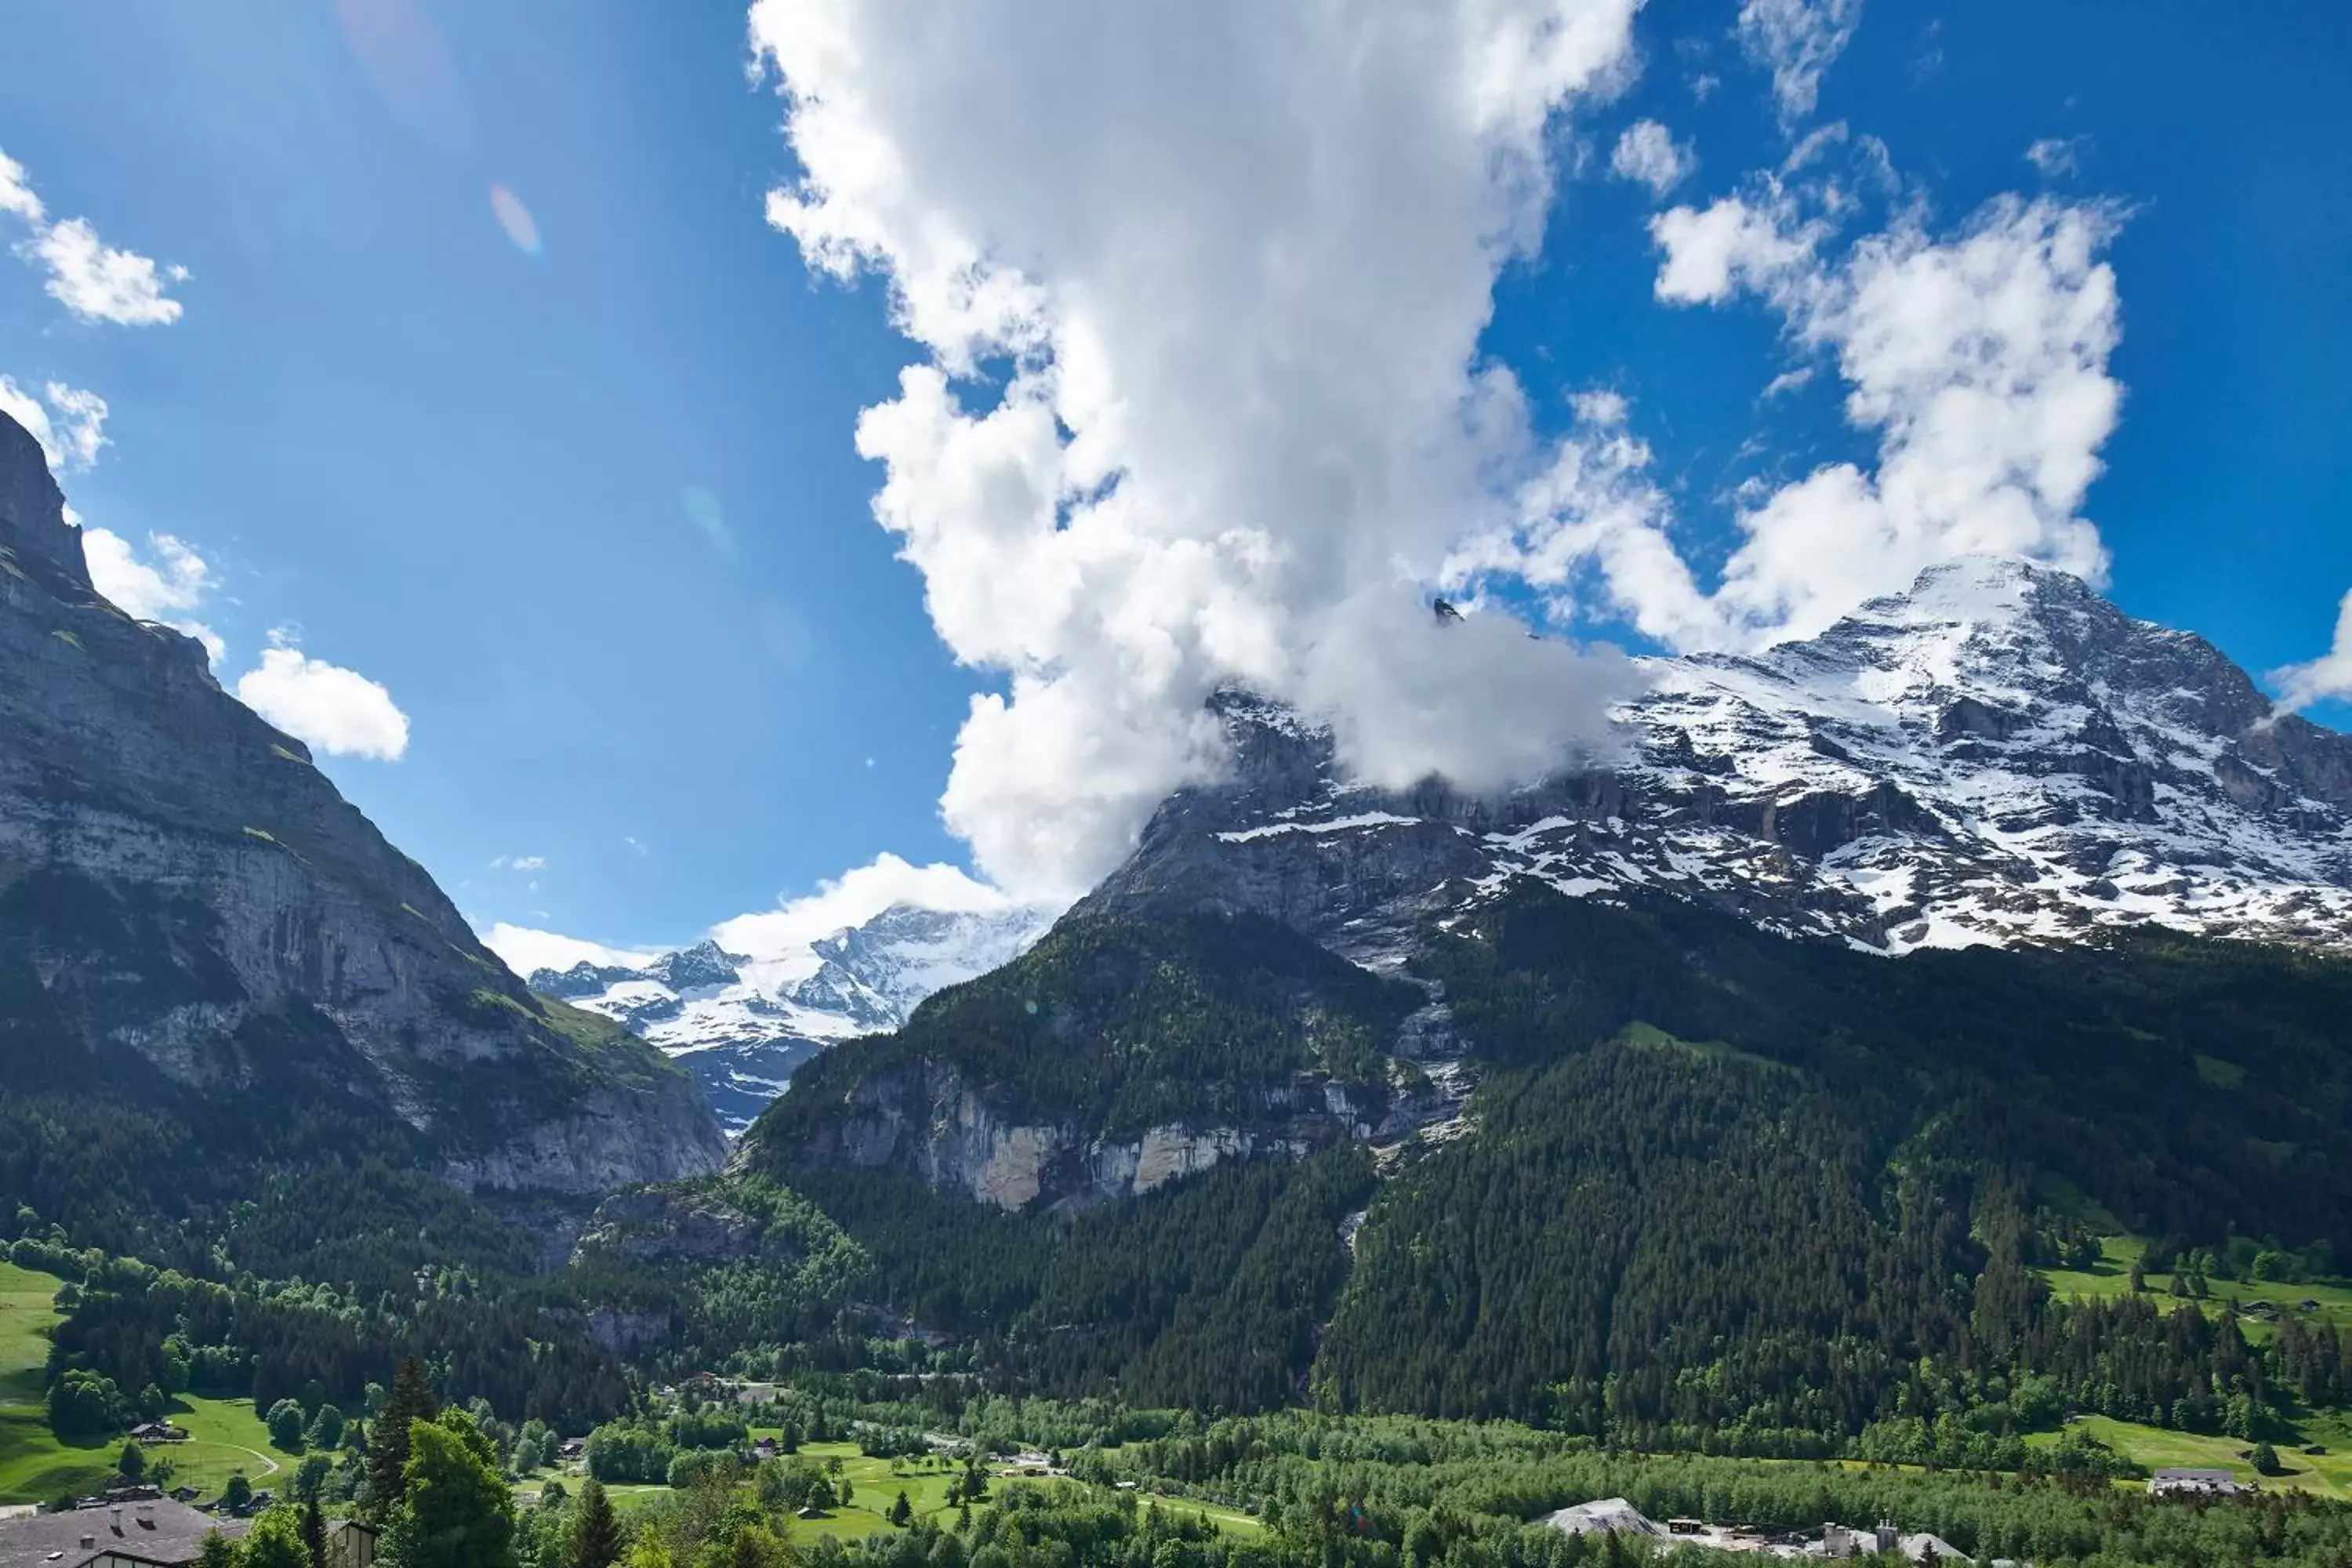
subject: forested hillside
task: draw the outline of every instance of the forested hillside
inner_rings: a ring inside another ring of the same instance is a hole
[[[903,1171],[810,1155],[914,1055],[958,1064],[961,1093],[1051,1112],[1098,1140],[1133,1128],[1122,1096],[1149,1082],[1152,1116],[1194,1115],[1194,1131],[1279,1073],[1329,1069],[1281,1019],[1196,1001],[1267,994],[1260,927],[1192,921],[1174,985],[1097,931],[1051,941],[1025,963],[935,999],[901,1037],[841,1047],[748,1136],[740,1160],[813,1198],[872,1259],[871,1289],[889,1311],[947,1337],[940,1356],[1014,1386],[1242,1409],[1309,1397],[1336,1408],[1517,1417],[1645,1446],[2015,1462],[2021,1436],[2073,1405],[2205,1430],[2284,1428],[2299,1402],[2332,1402],[2343,1353],[2333,1327],[2249,1335],[2213,1305],[2144,1295],[2089,1305],[2054,1300],[2036,1272],[2082,1251],[2095,1227],[2137,1232],[2163,1252],[2322,1271],[2352,1238],[2352,1136],[2346,1131],[2352,964],[2305,952],[2141,933],[2096,948],[1918,953],[1899,961],[1771,934],[1688,902],[1572,900],[1529,883],[1423,945],[1412,970],[1451,1010],[1449,1049],[1465,1051],[1481,1083],[1461,1121],[1340,1140],[1311,1160],[1264,1149],[1117,1204],[1038,1200],[1006,1213]],[[1418,1063],[1382,1058],[1422,989],[1368,989],[1349,1017],[1381,1065],[1353,1079],[1402,1080]]]

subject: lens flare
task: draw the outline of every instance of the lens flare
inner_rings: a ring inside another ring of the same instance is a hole
[[[688,518],[722,555],[733,555],[735,542],[718,499],[708,489],[699,486],[688,486],[684,493],[684,507]]]
[[[463,154],[474,148],[476,130],[470,99],[451,48],[436,26],[415,0],[334,0],[334,10],[348,46],[394,117],[414,134],[445,152]]]
[[[536,257],[541,253],[541,244],[539,230],[529,210],[513,192],[502,184],[494,184],[489,190],[490,205],[497,222],[515,246],[526,255]]]

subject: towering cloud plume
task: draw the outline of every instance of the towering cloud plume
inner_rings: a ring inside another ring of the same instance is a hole
[[[957,657],[1006,682],[972,704],[942,806],[985,870],[1022,891],[1069,891],[1108,868],[1164,793],[1221,767],[1221,740],[1202,702],[1220,684],[1238,683],[1328,716],[1361,775],[1400,784],[1438,768],[1473,788],[1500,785],[1607,742],[1606,705],[1632,683],[1623,659],[1534,638],[1500,613],[1438,630],[1425,595],[1460,539],[1499,525],[1539,460],[1513,377],[1478,356],[1497,270],[1538,238],[1554,184],[1549,131],[1563,110],[1614,86],[1627,68],[1632,0],[1461,0],[1450,5],[948,0],[881,11],[845,0],[761,0],[751,13],[753,45],[780,84],[801,177],[771,195],[768,214],[819,270],[887,278],[898,326],[929,355],[857,426],[858,450],[884,467],[876,513],[922,574],[935,626]]]

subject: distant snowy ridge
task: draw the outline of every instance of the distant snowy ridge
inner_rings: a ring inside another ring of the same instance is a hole
[[[614,1018],[693,1070],[730,1133],[740,1131],[788,1084],[793,1069],[821,1047],[843,1039],[894,1029],[930,994],[1006,963],[1042,935],[1050,913],[1024,906],[984,911],[931,910],[900,902],[859,924],[778,952],[755,955],[730,952],[709,939],[635,966],[582,962],[566,970],[539,969],[529,977],[532,989]]]

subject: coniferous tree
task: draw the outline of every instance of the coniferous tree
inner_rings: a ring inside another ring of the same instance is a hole
[[[618,1517],[603,1485],[593,1476],[585,1480],[575,1509],[564,1568],[611,1568],[620,1558],[625,1542]]]
[[[310,1568],[327,1568],[327,1542],[325,1520],[315,1490],[305,1502],[301,1521],[301,1535]]]
[[[379,1523],[391,1521],[401,1506],[405,1491],[405,1470],[410,1457],[412,1423],[435,1419],[437,1407],[420,1364],[413,1358],[402,1362],[383,1408],[372,1426],[368,1457],[368,1512]]]

